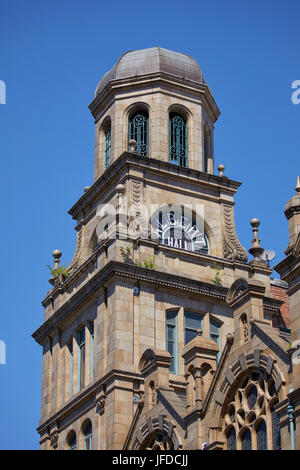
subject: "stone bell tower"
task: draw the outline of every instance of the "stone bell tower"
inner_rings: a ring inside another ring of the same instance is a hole
[[[242,373],[253,367],[251,326],[267,327],[277,337],[272,328],[272,317],[279,315],[280,302],[272,298],[269,277],[271,270],[260,258],[261,251],[257,234],[258,221],[254,221],[253,262],[247,263],[248,253],[238,240],[234,219],[234,196],[241,184],[225,176],[225,165],[219,164],[215,175],[214,126],[220,113],[197,62],[189,55],[154,47],[147,49],[126,52],[99,82],[90,109],[95,122],[95,156],[93,185],[87,187],[69,212],[76,222],[77,241],[74,257],[67,270],[59,269],[60,251],[54,251],[55,264],[50,288],[43,302],[45,312],[43,325],[32,335],[43,348],[42,412],[38,429],[42,449],[198,449],[206,442],[224,448],[228,429],[222,425],[227,396],[219,392],[220,382],[233,375],[225,371],[245,349],[250,359],[243,361]],[[245,314],[244,301],[248,312],[255,312],[246,321],[249,334],[246,341],[239,342],[240,316]],[[264,368],[268,355],[254,363]],[[231,393],[235,378],[226,389]],[[256,348],[265,349],[256,338]]]

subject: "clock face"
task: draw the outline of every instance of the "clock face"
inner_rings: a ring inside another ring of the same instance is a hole
[[[185,250],[206,254],[209,252],[208,240],[203,229],[201,230],[200,226],[196,224],[193,218],[187,215],[182,215],[181,211],[176,212],[174,211],[160,211],[151,219],[151,223],[154,236],[161,243],[168,246]]]

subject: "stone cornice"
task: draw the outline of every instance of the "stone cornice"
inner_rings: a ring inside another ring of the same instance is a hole
[[[217,263],[224,267],[235,269],[245,269],[248,273],[249,269],[249,265],[243,261],[231,260],[210,255],[203,254],[172,247],[158,243],[156,240],[146,239],[139,239],[137,242],[137,246],[150,246],[155,250],[159,250],[182,260],[198,263],[204,263],[208,266],[213,266]],[[75,281],[79,281],[80,277],[89,269],[94,265],[96,266],[97,262],[97,257],[100,256],[104,248],[115,242],[115,239],[107,239],[102,241],[92,255],[72,273],[72,275],[65,280],[63,284],[56,285],[56,286],[48,291],[42,303],[43,307],[46,308],[50,302],[54,300],[58,295],[63,294],[66,290],[70,288]]]
[[[281,309],[280,308],[284,302],[284,301],[277,299],[269,297],[264,297],[263,302],[263,308],[268,310],[270,312],[279,313],[277,312]]]
[[[119,93],[130,92],[132,90],[136,91],[140,89],[145,90],[147,87],[152,89],[156,87],[160,87],[162,93],[166,89],[170,91],[175,88],[180,93],[184,93],[186,98],[195,96],[198,102],[200,97],[204,99],[205,103],[211,114],[214,122],[218,119],[220,112],[209,87],[206,83],[199,83],[179,77],[161,71],[156,73],[142,75],[138,76],[119,79],[114,79],[108,82],[104,88],[93,100],[88,107],[97,122],[99,114],[98,110],[103,107],[103,102],[111,98],[112,95],[118,95]]]
[[[295,257],[292,252],[291,253],[287,255],[285,259],[284,259],[274,267],[274,270],[278,272],[280,275],[282,280],[287,281],[285,282],[289,283],[299,275],[300,275],[300,259]]]
[[[139,379],[139,381],[143,382],[142,374],[113,369],[107,374],[105,376],[86,387],[81,391],[74,395],[70,400],[65,403],[54,413],[49,418],[42,422],[41,421],[37,430],[40,434],[44,432],[49,425],[51,427],[54,423],[61,422],[64,418],[68,416],[76,409],[83,405],[87,401],[93,398],[96,394],[102,388],[105,383],[110,383],[119,379],[123,380],[132,381]],[[109,391],[107,391],[107,394],[111,392],[114,387],[111,386]]]
[[[106,282],[113,276],[121,277],[148,284],[152,284],[181,292],[196,294],[226,303],[226,296],[228,289],[222,286],[218,286],[207,282],[193,280],[179,275],[156,271],[116,261],[111,261],[88,281],[45,322],[32,335],[35,340],[41,344],[43,340],[54,328],[58,328],[61,323],[66,319],[71,312],[73,313],[97,293],[98,288]]]
[[[197,183],[215,190],[222,189],[234,195],[241,183],[225,177],[222,177],[189,168],[181,167],[156,159],[142,156],[138,154],[125,151],[110,166],[79,199],[68,212],[74,219],[78,219],[81,212],[86,213],[89,207],[91,207],[95,202],[107,188],[110,183],[110,185],[115,181],[117,181],[120,176],[124,177],[124,168],[128,173],[130,165],[134,169],[138,169],[142,171],[148,170],[154,172],[165,173],[169,178],[173,177],[180,178],[187,180],[191,183]]]

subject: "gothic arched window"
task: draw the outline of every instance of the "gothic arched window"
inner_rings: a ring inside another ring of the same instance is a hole
[[[148,156],[149,136],[149,132],[148,128],[149,118],[148,112],[144,110],[136,112],[130,116],[129,121],[128,138],[128,142],[134,139],[136,142],[135,151],[144,156]]]
[[[91,450],[92,446],[92,425],[90,419],[85,425],[83,429],[83,433],[84,447],[85,450]]]
[[[104,167],[105,171],[109,166],[110,164],[111,148],[111,127],[110,127],[106,130],[105,135],[105,156]]]
[[[236,450],[236,432],[234,427],[231,427],[228,433],[227,434],[227,450]]]
[[[170,113],[169,118],[169,159],[171,163],[184,167],[188,167],[188,139],[187,126],[186,121],[183,116],[177,113]]]
[[[258,449],[256,450],[281,449],[279,422],[278,416],[274,408],[275,404],[278,403],[278,393],[275,388],[274,379],[268,375],[266,371],[261,369],[253,369],[242,377],[229,402],[226,407],[224,417],[224,434],[228,448],[233,439],[232,429],[234,429],[234,434],[237,438],[236,443],[236,448],[245,450]]]
[[[266,424],[264,420],[261,420],[259,424],[256,431],[257,443],[257,449],[260,450],[267,450],[267,437]]]
[[[251,433],[249,429],[246,429],[242,435],[241,440],[242,446],[242,450],[252,450],[252,448]]]
[[[67,445],[69,450],[76,450],[77,448],[77,442],[76,435],[75,431],[71,431],[68,436],[67,441]]]
[[[272,429],[273,445],[273,449],[276,450],[281,450],[281,437],[279,423],[280,421],[279,414],[275,411],[274,406],[271,411],[272,421]]]

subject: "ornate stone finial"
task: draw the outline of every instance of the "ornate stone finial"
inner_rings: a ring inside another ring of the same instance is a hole
[[[57,249],[53,251],[52,255],[54,259],[54,269],[57,269],[59,265],[60,259],[62,255],[62,251]]]
[[[298,175],[297,178],[297,184],[295,189],[297,193],[300,193],[300,178]]]
[[[135,148],[137,143],[135,139],[130,139],[128,143],[129,145],[129,152],[136,152]]]
[[[225,169],[225,167],[223,164],[219,164],[217,168],[219,172],[219,176],[221,176],[221,177],[225,175],[223,174]]]
[[[86,186],[84,189],[84,193],[86,193],[90,188],[90,186]]]
[[[252,232],[253,230],[253,235],[252,246],[249,250],[249,253],[252,254],[255,260],[259,260],[259,258],[263,252],[264,250],[260,245],[260,241],[261,241],[258,236],[258,228],[260,224],[260,220],[257,218],[252,218],[250,222],[251,226],[253,227]]]
[[[203,332],[201,329],[198,329],[197,331],[197,335],[200,336],[202,336]]]

